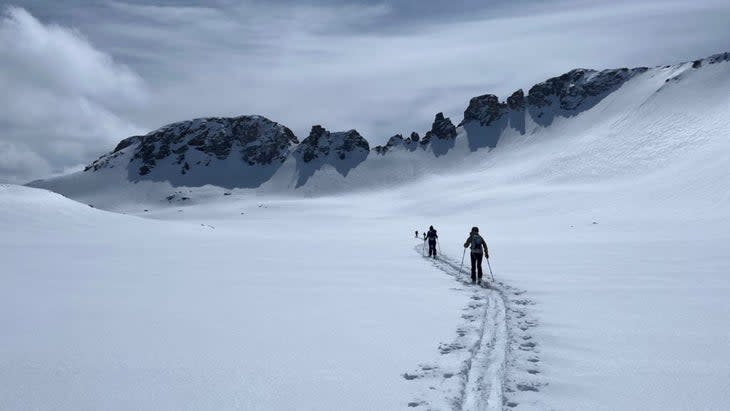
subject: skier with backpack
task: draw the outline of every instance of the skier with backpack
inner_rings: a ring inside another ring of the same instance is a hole
[[[428,233],[426,235],[426,239],[428,240],[429,252],[429,257],[437,258],[436,257],[436,244],[438,237],[437,232],[434,228],[433,226],[430,226]]]
[[[471,279],[473,284],[481,284],[483,272],[482,269],[482,260],[484,257],[489,258],[488,248],[484,239],[480,236],[478,227],[472,227],[469,236],[464,244],[464,248],[470,248],[471,266]]]

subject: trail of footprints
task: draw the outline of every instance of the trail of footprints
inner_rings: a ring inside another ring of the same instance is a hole
[[[419,396],[408,403],[410,408],[427,410],[450,410],[473,411],[485,409],[519,410],[520,404],[529,409],[543,408],[538,393],[546,383],[540,368],[540,345],[531,334],[531,330],[539,324],[529,311],[534,302],[525,296],[525,292],[497,280],[489,289],[472,286],[467,275],[460,276],[458,263],[442,256],[437,260],[431,260],[435,267],[451,276],[460,283],[456,290],[470,294],[468,303],[462,310],[460,323],[453,341],[438,345],[438,359],[431,363],[419,364],[416,370],[402,374],[404,379],[420,383],[423,388]],[[499,328],[498,320],[506,324],[506,336],[500,336],[495,328]],[[497,315],[503,305],[503,318]],[[503,364],[493,364],[489,361],[503,361]],[[490,377],[501,381],[489,381]],[[494,351],[504,349],[504,353]]]
[[[521,402],[530,409],[543,408],[537,394],[543,386],[547,384],[541,372],[540,365],[540,353],[539,344],[531,333],[531,329],[538,325],[537,320],[532,316],[529,307],[535,303],[524,296],[525,291],[517,289],[503,283],[499,283],[498,288],[507,302],[507,320],[510,331],[509,362],[505,392],[504,409],[517,409],[519,404],[515,398],[519,397]]]

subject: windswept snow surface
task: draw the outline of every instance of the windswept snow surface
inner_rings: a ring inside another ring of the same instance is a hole
[[[690,64],[650,70],[635,77],[587,111],[570,118],[556,117],[547,129],[528,123],[525,135],[508,129],[495,149],[470,152],[462,129],[451,152],[436,159],[429,153],[390,153],[379,162],[366,161],[345,177],[324,167],[294,194],[283,189],[291,181],[275,180],[264,190],[181,189],[150,182],[91,181],[81,174],[50,184],[71,197],[125,214],[101,211],[42,190],[11,186],[0,188],[0,330],[0,409],[135,409],[390,410],[394,409],[725,410],[730,403],[730,255],[730,95],[730,62],[692,69]],[[463,243],[471,225],[479,226],[489,245],[496,283],[489,289],[466,285],[460,270]],[[438,228],[444,258],[435,261],[422,258],[413,230],[423,231],[430,223]]]
[[[401,375],[423,359],[432,358],[440,341],[449,338],[464,301],[450,290],[451,280],[424,270],[402,230],[374,216],[357,217],[352,206],[337,200],[286,201],[259,203],[238,202],[224,209],[194,208],[183,210],[181,221],[159,221],[99,211],[42,190],[5,186],[0,190],[2,283],[0,290],[0,328],[3,332],[0,356],[0,409],[274,409],[405,409],[413,385]],[[157,213],[158,218],[178,218],[177,208]]]

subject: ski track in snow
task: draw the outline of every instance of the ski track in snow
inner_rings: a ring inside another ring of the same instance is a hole
[[[441,254],[437,259],[428,259],[434,267],[458,281],[459,285],[455,290],[469,293],[470,297],[461,317],[463,321],[458,328],[453,342],[439,344],[439,361],[420,364],[417,371],[403,375],[407,380],[419,381],[425,384],[419,397],[408,403],[409,407],[431,410],[477,411],[488,410],[545,409],[539,397],[539,389],[546,384],[540,370],[539,347],[529,331],[538,324],[527,308],[534,303],[524,296],[524,291],[516,289],[498,280],[494,282],[489,281],[490,288],[471,285],[469,263],[461,269],[461,263]],[[486,266],[484,279],[491,280]],[[422,246],[418,245],[415,250],[422,255]]]

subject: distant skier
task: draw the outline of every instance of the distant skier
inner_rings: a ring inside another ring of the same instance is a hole
[[[430,226],[429,230],[425,237],[428,241],[429,251],[429,257],[437,258],[436,257],[436,244],[438,237],[437,232],[434,228],[433,226]]]
[[[472,283],[477,283],[481,284],[483,272],[482,269],[482,260],[484,257],[489,258],[488,249],[485,240],[480,236],[478,227],[472,227],[469,236],[464,244],[464,248],[470,248],[471,264],[471,277]]]
[[[418,238],[419,238],[419,235],[417,229],[415,232],[415,237]]]

